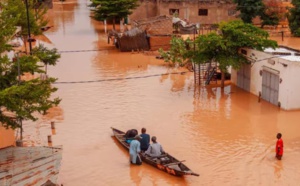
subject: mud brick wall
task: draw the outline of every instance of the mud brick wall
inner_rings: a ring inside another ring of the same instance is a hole
[[[152,2],[144,1],[145,2],[141,2],[139,7],[135,9],[131,15],[129,17],[129,24],[131,24],[131,20],[136,20],[143,19],[156,16],[158,15],[157,11],[158,7],[157,8],[156,2]]]
[[[159,49],[160,48],[165,49],[163,50],[168,50],[170,48],[170,44],[171,36],[151,36],[150,39],[150,49],[151,51],[155,51]]]
[[[138,26],[140,29],[148,31],[147,32],[147,34],[152,35],[171,35],[173,32],[173,27],[172,20],[173,19],[170,18],[166,19],[158,20],[143,24]]]

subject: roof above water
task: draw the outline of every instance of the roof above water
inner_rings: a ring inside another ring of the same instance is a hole
[[[280,48],[276,48],[275,50],[271,48],[266,48],[264,51],[264,52],[269,53],[280,58],[285,59],[291,61],[295,61],[300,62],[300,52],[295,50],[287,49],[288,48],[278,47]]]

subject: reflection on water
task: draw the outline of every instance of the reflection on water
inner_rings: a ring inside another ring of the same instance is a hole
[[[52,135],[53,145],[63,145],[64,149],[61,171],[59,177],[60,183],[73,186],[90,185],[270,185],[297,185],[300,181],[300,164],[298,160],[300,155],[300,138],[299,111],[286,112],[264,101],[258,102],[258,98],[228,83],[224,89],[212,85],[205,87],[195,88],[193,84],[193,74],[185,69],[171,67],[147,53],[122,53],[116,50],[112,44],[108,44],[103,23],[92,20],[86,2],[82,0],[75,4],[69,3],[62,7],[74,7],[67,10],[55,6],[50,17],[54,26],[44,34],[51,40],[53,46],[62,51],[73,51],[63,53],[59,63],[54,67],[49,67],[48,74],[58,78],[58,82],[71,82],[67,83],[53,84],[60,89],[55,95],[63,99],[59,106],[52,109],[36,123],[24,122],[25,138],[27,145],[47,145],[47,136]],[[173,177],[146,164],[139,166],[130,166],[128,152],[124,149],[111,137],[112,133],[110,127],[114,126],[122,130],[145,127],[150,134],[157,136],[160,142],[166,150],[180,160],[186,160],[185,164],[195,172],[200,174],[200,177],[189,176],[184,178]],[[285,145],[285,151],[282,161],[277,161],[274,157],[274,148],[277,132],[282,132]],[[50,121],[56,121],[56,131],[51,130]],[[111,79],[120,79],[112,81],[97,81]]]
[[[130,176],[133,183],[138,186],[141,185],[142,175],[141,176],[141,171],[140,167],[134,165],[130,165]]]
[[[280,180],[281,174],[281,172],[283,168],[282,165],[282,161],[276,161],[276,163],[274,165],[274,174],[278,180],[279,178]]]

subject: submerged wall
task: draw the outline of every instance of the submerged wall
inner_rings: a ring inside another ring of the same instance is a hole
[[[0,123],[0,149],[3,148],[10,146],[14,146],[15,144],[14,130],[10,129],[8,129],[4,128]]]
[[[262,91],[262,79],[261,72],[262,70],[273,71],[274,73],[278,73],[280,79],[279,88],[278,102],[280,102],[281,109],[287,110],[291,110],[300,109],[300,98],[299,94],[300,90],[300,81],[299,83],[300,75],[300,61],[292,61],[278,57],[274,57],[274,55],[250,49],[243,49],[247,51],[247,56],[252,62],[251,66],[250,91],[253,94],[258,96]],[[233,84],[237,84],[237,70],[232,70],[231,80]]]

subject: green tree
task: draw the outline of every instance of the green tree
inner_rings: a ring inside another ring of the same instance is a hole
[[[15,23],[16,21],[14,17],[4,17],[3,12],[2,10],[2,13],[0,8],[0,10],[0,45],[0,54],[3,53],[3,52],[11,49],[11,46],[7,44],[11,39],[13,35],[13,34],[16,30]],[[0,2],[0,6],[1,8],[1,4]]]
[[[26,47],[26,43],[28,40],[28,28],[27,15],[26,6],[24,2],[25,1],[5,0],[4,1],[1,5],[3,6],[2,19],[6,20],[14,18],[14,25],[16,26],[20,26],[21,30],[20,34],[22,37],[23,42],[25,43],[25,47]],[[41,28],[47,25],[48,21],[49,20],[46,20],[44,15],[46,14],[47,10],[48,9],[44,6],[39,6],[37,9],[36,5],[37,1],[33,0],[28,0],[29,7],[28,9],[30,30],[31,34],[35,35],[39,35],[43,33]]]
[[[91,7],[95,7],[93,17],[97,20],[103,21],[106,20],[112,20],[113,22],[113,29],[115,29],[115,23],[117,19],[120,19],[125,18],[129,15],[133,13],[131,12],[140,5],[138,3],[139,1],[137,0],[92,0],[92,2]]]
[[[188,38],[185,42],[181,37],[173,36],[170,42],[170,47],[169,51],[165,52],[164,50],[160,48],[159,51],[165,62],[172,63],[175,65],[184,66],[185,64],[185,63],[189,62],[190,56],[190,51],[189,53],[190,46],[192,41],[189,39]]]
[[[264,5],[262,0],[234,0],[234,1],[237,5],[236,10],[240,11],[240,15],[239,15],[242,20],[246,23],[252,23],[252,19],[256,17],[257,16],[259,16],[264,9]]]
[[[47,66],[50,65],[56,65],[57,62],[60,57],[60,55],[57,50],[56,48],[50,49],[47,48],[42,44],[37,47],[34,48],[32,52],[40,61],[44,63],[45,67],[45,71],[47,75]]]
[[[18,119],[27,120],[31,120],[35,121],[36,117],[33,115],[37,112],[40,113],[44,113],[50,108],[54,105],[59,104],[60,100],[59,98],[55,98],[51,99],[51,94],[55,92],[58,89],[50,85],[57,80],[54,78],[47,78],[46,80],[42,80],[38,78],[26,81],[18,78],[20,71],[20,75],[24,75],[26,73],[30,73],[34,72],[39,73],[44,73],[38,64],[39,59],[34,56],[23,55],[13,61],[6,56],[0,58],[0,72],[3,76],[0,76],[0,110],[4,109],[15,114]],[[16,128],[20,127],[18,120],[11,120],[11,118],[7,116],[0,111],[0,122],[6,127]]]
[[[41,60],[34,55],[29,56],[22,54],[15,56],[14,60],[10,59],[4,52],[10,50],[12,47],[6,44],[13,36],[16,28],[15,26],[19,17],[7,16],[8,11],[11,7],[7,7],[8,3],[0,6],[5,7],[1,13],[0,11],[0,24],[1,28],[0,33],[0,84],[0,123],[7,128],[22,128],[18,120],[36,120],[36,113],[44,113],[53,106],[59,104],[60,100],[59,98],[52,98],[51,94],[55,92],[57,88],[51,86],[57,80],[51,77],[44,80],[37,78],[26,81],[19,78],[26,73],[45,73],[37,63]],[[7,111],[15,114],[16,118],[14,119],[6,115],[3,111]]]
[[[271,47],[273,48],[278,47],[276,41],[270,40],[268,38],[269,34],[265,31],[250,24],[245,23],[241,21],[235,20],[237,21],[222,22],[219,27],[219,35],[217,32],[213,32],[206,35],[201,35],[196,38],[195,43],[195,50],[191,50],[184,52],[175,54],[169,53],[170,56],[172,54],[178,59],[180,57],[185,59],[188,58],[196,63],[206,63],[211,61],[215,61],[219,63],[219,67],[222,73],[222,80],[221,87],[224,87],[225,73],[230,65],[231,66],[236,69],[240,68],[241,65],[247,63],[247,58],[243,55],[239,53],[239,49],[243,47],[256,49],[263,52],[264,48]],[[164,56],[166,52],[161,50],[162,56]],[[174,59],[168,56],[167,60]]]
[[[300,37],[300,0],[292,0],[293,7],[291,8],[289,8],[288,19],[289,23],[289,27],[291,31],[292,34],[297,37]]]

